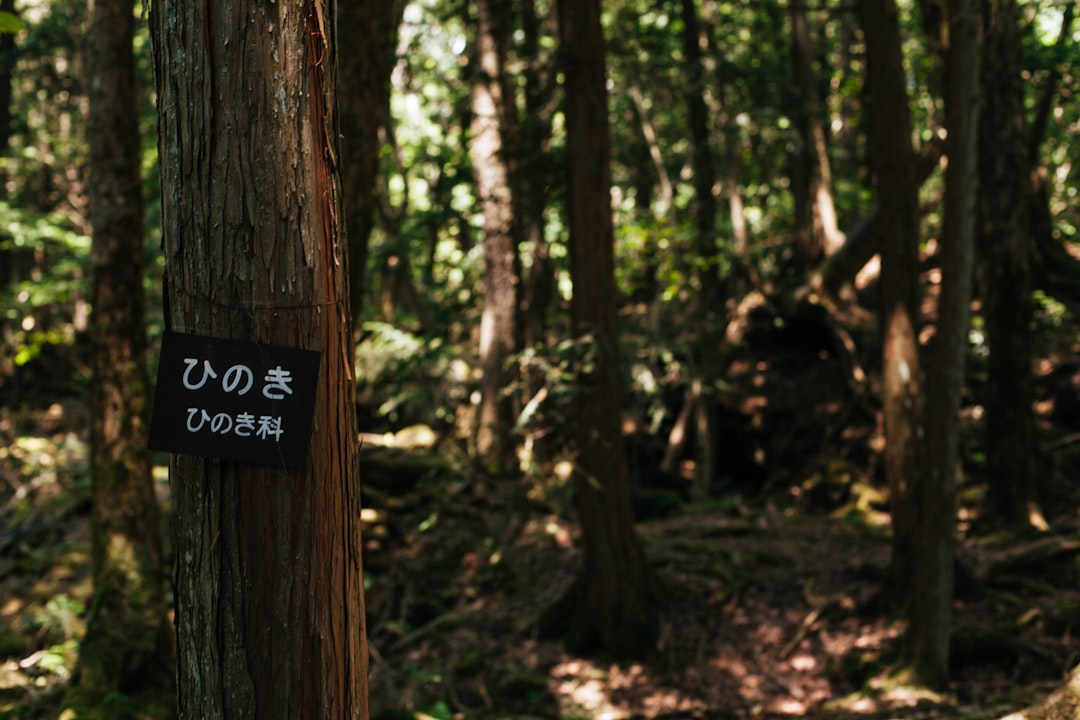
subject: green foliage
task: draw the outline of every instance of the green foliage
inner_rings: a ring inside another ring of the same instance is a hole
[[[456,350],[439,338],[425,338],[382,322],[364,323],[365,336],[357,348],[357,380],[361,397],[368,396],[378,399],[377,414],[391,425],[399,426],[433,418],[444,423],[452,423],[457,404],[468,403],[467,385],[472,371]]]
[[[4,11],[0,11],[0,34],[12,34],[17,33],[23,29],[23,24],[19,17],[13,13]]]
[[[81,602],[63,593],[50,599],[37,617],[37,621],[43,632],[59,637],[66,641],[72,638],[77,620],[83,613],[85,609]]]
[[[35,264],[27,279],[0,287],[0,303],[9,341],[14,349],[14,363],[23,366],[37,357],[45,346],[70,344],[74,339],[75,328],[70,321],[76,303],[86,296],[87,286],[86,270],[90,240],[72,228],[69,220],[57,213],[33,214],[18,209],[5,202],[0,202],[0,252],[22,257]]]

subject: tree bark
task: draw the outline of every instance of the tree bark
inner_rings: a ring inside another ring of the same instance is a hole
[[[716,220],[717,206],[714,188],[716,181],[715,161],[712,150],[702,53],[702,38],[696,0],[682,0],[684,65],[691,87],[686,96],[695,193],[695,204],[693,209],[695,262],[693,266],[698,291],[694,300],[698,331],[691,387],[696,399],[696,476],[690,492],[693,500],[705,500],[711,495],[713,483],[718,474],[715,459],[718,455],[716,424],[716,410],[713,390],[720,374],[719,339],[721,296]]]
[[[520,325],[523,348],[533,348],[545,341],[546,314],[555,297],[555,278],[545,233],[545,217],[552,170],[548,150],[550,143],[554,110],[554,61],[540,49],[545,26],[538,15],[534,0],[523,0],[521,10],[523,34],[522,54],[525,65],[524,113],[518,150],[519,164],[520,213],[521,241],[529,249],[530,263],[523,278]],[[539,380],[530,377],[528,385],[530,398],[539,388]]]
[[[813,57],[805,3],[791,3],[790,8],[793,82],[798,104],[794,115],[798,138],[798,146],[793,163],[792,183],[795,200],[796,231],[801,251],[808,266],[813,266],[821,257],[832,255],[843,243],[843,237],[839,230],[831,189],[831,171],[823,119],[824,110],[817,91],[813,68]]]
[[[77,708],[103,707],[109,694],[160,695],[146,700],[172,702],[173,644],[165,600],[161,518],[155,497],[147,442],[148,422],[148,390],[143,279],[144,232],[133,36],[135,21],[130,1],[93,0],[88,4],[85,68],[88,107],[86,131],[89,154],[89,211],[93,234],[91,263],[93,312],[90,320],[93,378],[90,388],[90,437],[92,496],[92,571],[94,587],[85,637],[81,645],[78,680],[65,702]]]
[[[157,82],[168,320],[175,331],[321,351],[312,433],[306,466],[297,471],[175,454],[171,462],[180,717],[196,719],[367,718],[367,663],[359,523],[360,507],[346,247],[343,232],[337,156],[335,3],[331,0],[290,0],[273,3],[158,0],[150,7]]]
[[[949,138],[941,254],[942,277],[933,358],[929,370],[926,445],[927,473],[919,497],[920,530],[909,636],[912,669],[916,679],[926,686],[943,687],[947,684],[954,583],[955,498],[960,429],[959,412],[967,352],[975,245],[975,213],[977,193],[980,19],[972,0],[950,0],[950,36],[945,120]]]
[[[351,315],[359,324],[367,292],[367,265],[369,240],[375,225],[376,193],[380,148],[380,131],[389,114],[389,82],[396,58],[396,38],[405,4],[402,0],[355,0],[338,5],[340,90],[338,94],[342,129],[342,193],[349,247],[350,265]]]
[[[581,358],[573,424],[577,447],[575,476],[583,544],[583,568],[574,585],[549,614],[549,630],[563,630],[570,646],[581,650],[600,649],[624,656],[640,655],[654,649],[658,630],[657,595],[635,531],[630,506],[628,472],[620,426],[621,392],[615,306],[614,247],[610,199],[610,148],[604,48],[599,0],[559,0],[557,7],[561,53],[564,64],[567,147],[567,205],[572,286],[571,330],[592,358]]]
[[[480,332],[481,395],[476,442],[477,458],[485,468],[497,472],[506,472],[514,467],[514,445],[511,433],[514,423],[512,396],[505,392],[511,377],[506,361],[516,349],[519,275],[518,238],[520,231],[517,214],[521,194],[516,185],[516,171],[511,160],[516,144],[517,110],[513,87],[505,70],[512,38],[510,6],[495,0],[477,0],[477,72],[472,95],[471,152],[478,194],[483,213],[483,241],[485,264],[485,290]]]
[[[1038,508],[1037,444],[1034,414],[1033,359],[1032,353],[1034,320],[1031,225],[1028,221],[1029,175],[1032,169],[1027,152],[1021,67],[1019,16],[1015,0],[985,0],[987,36],[982,79],[984,101],[980,137],[981,162],[978,245],[981,251],[985,325],[989,350],[987,391],[983,400],[986,411],[984,442],[990,486],[989,496],[994,513],[1012,525],[1023,525]]]
[[[901,51],[896,0],[860,0],[859,12],[865,38],[867,82],[870,90],[869,126],[875,149],[878,197],[887,200],[880,205],[880,236],[882,263],[883,407],[885,435],[884,468],[889,487],[893,530],[893,543],[890,580],[898,594],[907,598],[914,569],[918,528],[917,499],[921,481],[920,449],[924,418],[922,382],[917,331],[918,251],[918,209],[910,115]]]

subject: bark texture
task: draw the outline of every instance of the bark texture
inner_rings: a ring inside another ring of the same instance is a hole
[[[567,147],[567,190],[570,261],[573,290],[571,309],[572,332],[583,344],[578,390],[574,421],[577,452],[575,475],[582,532],[584,567],[574,586],[552,614],[573,648],[606,650],[624,656],[643,654],[655,647],[658,620],[653,580],[634,530],[630,505],[628,473],[619,419],[621,389],[616,321],[613,238],[610,198],[610,152],[604,47],[598,0],[559,0],[558,7],[560,47],[564,64]]]
[[[967,355],[975,245],[975,214],[978,182],[977,167],[978,146],[980,19],[972,0],[950,0],[950,36],[945,120],[949,138],[941,254],[942,277],[934,351],[928,373],[928,402],[926,442],[927,473],[919,497],[920,530],[909,636],[913,674],[924,686],[943,687],[947,684],[954,587],[954,552],[956,479],[960,436],[959,410]]]
[[[359,523],[360,505],[346,253],[340,208],[335,107],[335,7],[332,0],[292,0],[275,3],[157,0],[151,9],[159,108],[159,143],[169,317],[173,330],[322,351],[308,466],[297,471],[178,455],[171,462],[180,715],[185,718],[271,719],[367,717],[367,665]]]
[[[813,54],[806,3],[791,3],[790,10],[793,78],[797,104],[794,114],[798,145],[793,161],[792,183],[794,195],[796,232],[799,248],[807,265],[812,267],[823,256],[830,256],[839,249],[844,239],[839,229],[831,188],[831,170],[824,121],[825,111],[819,95],[813,69]]]
[[[389,80],[396,58],[396,38],[405,4],[402,0],[355,0],[338,5],[338,32],[341,39],[339,54],[339,101],[342,137],[342,194],[349,245],[352,318],[360,320],[367,290],[367,265],[369,240],[375,225],[376,193],[381,143],[379,135],[389,113]]]
[[[879,227],[882,264],[883,393],[885,441],[884,466],[889,487],[893,529],[891,581],[905,598],[910,591],[910,580],[913,575],[918,529],[917,500],[920,482],[924,408],[917,328],[918,256],[918,218],[917,189],[909,107],[902,59],[896,1],[892,0],[860,0],[859,11],[865,38],[870,135],[878,151],[876,168],[878,197],[882,198]]]
[[[160,513],[155,497],[148,449],[148,393],[143,276],[144,223],[139,168],[140,155],[133,47],[134,19],[132,4],[119,0],[92,0],[88,6],[85,65],[88,106],[86,131],[89,150],[89,211],[93,234],[91,260],[93,312],[90,323],[93,381],[90,386],[92,511],[92,567],[94,586],[86,635],[81,645],[78,685],[68,697],[74,707],[99,708],[110,693],[172,695],[173,640],[166,609]]]
[[[1023,525],[1037,509],[1038,495],[1037,448],[1033,409],[1034,398],[1032,353],[1034,328],[1032,249],[1028,208],[1030,166],[1027,153],[1021,64],[1019,14],[1015,0],[984,0],[987,33],[982,78],[983,98],[980,139],[981,152],[978,245],[981,252],[985,326],[990,350],[987,389],[983,400],[986,411],[984,444],[990,483],[990,500],[996,515],[1013,525]]]
[[[480,331],[481,395],[476,443],[477,457],[485,467],[496,472],[504,472],[514,466],[513,441],[514,414],[511,395],[504,392],[512,376],[505,364],[516,348],[517,333],[519,263],[517,250],[520,231],[517,215],[520,193],[516,187],[516,171],[511,161],[516,144],[517,111],[513,87],[505,70],[511,43],[511,7],[495,0],[477,0],[477,75],[473,88],[470,150],[476,178],[476,187],[483,214],[483,241],[485,265],[484,303]]]
[[[712,150],[702,48],[704,38],[701,31],[696,0],[682,0],[684,66],[692,87],[686,96],[695,193],[693,213],[695,254],[697,258],[693,271],[697,287],[694,312],[699,330],[691,388],[696,410],[696,477],[690,491],[692,499],[703,500],[711,496],[713,483],[719,472],[716,461],[719,454],[714,390],[720,373],[719,312],[722,308],[716,223],[717,205],[714,189],[716,182],[715,162]]]

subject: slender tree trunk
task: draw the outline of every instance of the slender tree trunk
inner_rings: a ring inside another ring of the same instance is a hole
[[[702,53],[702,37],[696,0],[682,0],[683,40],[686,74],[692,86],[686,96],[695,190],[694,219],[694,247],[697,261],[694,265],[698,291],[695,300],[698,331],[695,376],[691,381],[691,391],[698,400],[696,404],[696,477],[691,489],[691,498],[703,501],[711,495],[713,482],[719,473],[716,465],[718,434],[716,430],[716,410],[713,390],[720,374],[719,339],[721,296],[716,220],[717,206],[714,188],[716,181],[715,163],[712,150]]]
[[[584,563],[581,574],[564,598],[548,612],[547,629],[565,632],[569,645],[579,649],[600,649],[624,656],[644,654],[654,648],[658,632],[657,593],[634,529],[630,505],[628,472],[620,424],[621,394],[615,306],[614,247],[610,200],[610,152],[604,47],[599,0],[560,0],[557,5],[561,53],[564,63],[567,146],[567,207],[573,299],[571,305],[571,326],[574,337],[587,343],[587,350],[593,357],[590,369],[580,368],[574,422],[577,451],[575,475],[582,534]]]
[[[147,443],[148,421],[148,391],[143,277],[144,233],[133,37],[135,24],[132,4],[123,0],[92,0],[88,5],[85,62],[88,108],[86,129],[89,152],[89,207],[93,236],[91,259],[93,313],[91,323],[93,380],[91,386],[92,567],[94,584],[86,635],[81,645],[78,683],[67,698],[72,707],[102,707],[111,693],[158,693],[168,706],[172,699],[173,642],[166,609],[160,510],[155,498]]]
[[[813,57],[805,3],[798,2],[790,4],[793,79],[798,101],[798,107],[795,114],[800,143],[794,161],[793,183],[796,203],[796,230],[806,263],[813,266],[823,255],[832,255],[843,243],[843,237],[839,230],[831,189],[831,174],[826,137],[823,123],[824,111],[817,89],[813,69]]]
[[[715,67],[715,91],[718,102],[717,122],[723,136],[724,170],[724,192],[727,199],[732,238],[732,248],[738,261],[737,269],[727,283],[729,294],[739,297],[745,293],[751,282],[757,284],[756,272],[749,256],[750,246],[749,229],[746,220],[744,199],[741,192],[741,179],[743,144],[742,132],[735,120],[735,112],[730,103],[730,88],[732,80],[724,70],[724,49],[720,47],[714,31],[719,11],[715,0],[709,0],[703,6],[706,44]]]
[[[931,66],[930,81],[930,90],[933,97],[939,99],[945,97],[947,81],[947,56],[949,48],[949,11],[947,5],[948,0],[916,0]]]
[[[11,118],[12,80],[15,67],[15,33],[2,33],[0,37],[0,156],[6,156],[11,136]],[[15,14],[16,10],[14,0],[0,0],[0,12]],[[0,175],[0,193],[4,193],[2,188],[7,178]]]
[[[950,0],[950,36],[946,106],[949,162],[946,177],[941,262],[942,277],[933,359],[929,369],[926,444],[927,473],[919,495],[920,530],[909,636],[912,669],[917,680],[931,687],[944,687],[947,682],[954,588],[955,499],[960,430],[959,411],[967,354],[975,244],[975,213],[978,181],[977,168],[978,145],[980,20],[974,0]]]
[[[15,33],[0,34],[0,159],[8,156],[11,134],[11,113],[12,83],[16,60]],[[8,319],[0,314],[0,378],[9,378],[15,374],[14,353],[15,343],[10,331]],[[16,279],[14,253],[9,241],[10,235],[6,229],[0,232],[0,292],[5,292]],[[0,164],[0,200],[7,201],[7,162]],[[0,0],[0,11],[14,13],[15,8],[14,0]]]
[[[882,198],[879,227],[882,259],[883,399],[886,442],[884,465],[889,488],[893,530],[891,583],[903,598],[908,596],[915,565],[918,524],[918,494],[921,483],[921,440],[924,418],[922,381],[917,333],[918,249],[918,209],[910,115],[900,43],[896,0],[860,0],[859,9],[866,45],[866,68],[870,102],[869,115],[870,134],[875,150],[878,197]]]
[[[999,517],[1016,526],[1026,523],[1038,509],[1037,445],[1033,409],[1034,397],[1032,352],[1034,320],[1032,260],[1032,242],[1025,198],[1029,197],[1030,165],[1027,152],[1021,67],[1019,16],[1015,0],[985,0],[987,37],[982,78],[984,102],[981,123],[980,211],[978,244],[981,250],[985,324],[989,348],[984,445],[989,475],[991,505]]]
[[[555,296],[554,273],[545,236],[545,214],[551,174],[548,149],[551,136],[555,89],[553,62],[542,54],[541,39],[544,28],[536,9],[534,0],[523,0],[521,10],[523,34],[522,54],[525,65],[525,109],[517,155],[519,159],[520,221],[522,244],[528,248],[531,261],[525,274],[521,303],[522,348],[533,348],[545,341],[546,314]],[[537,381],[529,380],[530,397],[539,389]]]
[[[338,24],[341,41],[339,54],[340,76],[339,102],[342,132],[342,194],[349,245],[351,300],[351,314],[359,325],[368,287],[368,244],[375,225],[377,175],[379,167],[380,131],[389,114],[389,80],[396,58],[396,38],[405,4],[402,0],[354,0],[338,4]]]
[[[343,234],[337,156],[335,3],[331,0],[281,0],[275,3],[156,0],[151,7],[158,101],[168,319],[175,331],[321,351],[312,433],[306,465],[298,471],[176,454],[171,461],[180,716],[194,719],[367,718],[367,664],[359,523],[360,507],[346,247]]]
[[[519,275],[518,236],[520,231],[516,211],[521,196],[514,186],[515,170],[511,163],[512,151],[516,144],[517,109],[513,89],[505,70],[512,37],[510,6],[494,0],[477,0],[477,72],[472,98],[471,151],[478,195],[483,212],[483,240],[485,264],[485,291],[480,333],[481,395],[476,443],[477,456],[483,466],[498,473],[514,468],[514,443],[510,432],[514,425],[513,398],[506,390],[512,376],[506,362],[516,349]]]

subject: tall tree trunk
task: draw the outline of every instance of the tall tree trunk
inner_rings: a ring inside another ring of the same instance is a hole
[[[6,156],[11,136],[11,118],[12,80],[15,67],[15,33],[0,33],[0,156]],[[6,12],[14,15],[16,11],[14,0],[0,0],[0,12]],[[3,186],[6,182],[6,168],[0,180],[0,194],[4,193]]]
[[[621,396],[614,273],[614,245],[610,198],[610,148],[604,48],[599,0],[559,0],[557,7],[561,51],[564,62],[567,151],[567,208],[572,286],[571,327],[574,337],[588,342],[586,350],[593,356],[590,368],[580,367],[573,424],[577,447],[575,475],[583,545],[583,568],[574,585],[547,615],[547,629],[565,632],[569,645],[579,649],[600,649],[624,656],[644,654],[654,648],[658,633],[657,594],[634,529],[629,497],[628,472],[620,424]]]
[[[990,501],[996,514],[1011,524],[1022,525],[1038,510],[1037,446],[1033,410],[1034,401],[1032,348],[1034,320],[1032,262],[1032,242],[1025,198],[1029,197],[1030,164],[1027,151],[1021,66],[1019,15],[1015,0],[985,0],[987,37],[982,78],[984,101],[979,145],[984,159],[980,166],[979,247],[981,251],[985,325],[989,349],[987,393],[983,399],[986,412],[984,443],[990,484]]]
[[[941,261],[942,277],[934,349],[927,382],[926,475],[919,496],[920,529],[909,635],[911,667],[920,684],[941,688],[947,684],[954,583],[955,498],[960,429],[959,410],[967,355],[975,245],[975,214],[978,180],[979,46],[980,20],[974,0],[950,0],[950,38],[947,80],[946,117],[948,166],[946,176]]]
[[[89,211],[93,234],[91,260],[93,312],[91,322],[93,380],[91,386],[92,571],[94,588],[85,638],[81,646],[78,683],[66,700],[75,707],[102,707],[109,693],[158,693],[168,703],[172,701],[173,641],[165,603],[161,517],[154,493],[148,445],[148,390],[143,279],[144,232],[133,36],[135,26],[132,3],[121,0],[92,0],[88,5],[85,64],[88,105],[86,132],[89,151]]]
[[[170,467],[173,507],[179,707],[182,718],[367,718],[367,663],[360,542],[360,507],[346,247],[343,234],[337,156],[335,3],[330,0],[290,0],[273,3],[158,0],[150,6],[157,80],[168,318],[173,328],[207,336],[321,351],[312,433],[306,466],[295,470],[174,454]]]
[[[790,5],[793,80],[798,106],[794,114],[799,143],[793,163],[792,183],[795,200],[796,230],[801,252],[808,266],[815,265],[822,255],[832,255],[843,243],[843,237],[839,230],[831,189],[831,173],[824,124],[824,108],[819,96],[813,71],[813,55],[805,3],[797,2]]]
[[[736,268],[727,282],[729,294],[738,297],[745,293],[751,281],[756,283],[756,274],[749,256],[750,241],[745,212],[745,202],[740,190],[743,146],[742,132],[735,119],[736,113],[730,102],[732,79],[725,70],[725,51],[718,43],[715,31],[719,11],[716,0],[708,0],[703,6],[706,44],[714,63],[715,91],[718,102],[717,122],[723,135],[724,157],[724,183],[732,235],[732,248],[737,261]]]
[[[7,158],[11,136],[11,113],[12,83],[16,60],[15,33],[0,33],[0,158]],[[9,328],[9,320],[0,314],[0,378],[5,380],[15,374],[14,356],[16,344]],[[0,292],[5,292],[12,283],[16,281],[16,264],[8,230],[0,230]],[[7,163],[0,163],[0,201],[7,201]],[[14,0],[0,0],[0,11],[14,13],[15,8]]]
[[[471,152],[478,194],[483,213],[483,241],[485,264],[485,289],[480,334],[481,394],[476,442],[477,456],[483,466],[495,472],[504,472],[514,468],[514,446],[511,431],[514,425],[512,397],[506,390],[511,376],[506,362],[516,349],[519,275],[517,207],[521,200],[515,186],[515,169],[511,163],[516,142],[517,109],[513,88],[505,71],[512,38],[510,6],[495,0],[478,0],[476,4],[477,18],[477,72],[472,95]]]
[[[377,175],[379,167],[380,131],[389,114],[389,81],[396,57],[396,39],[405,4],[403,0],[354,0],[340,4],[338,9],[340,85],[338,96],[342,131],[342,194],[350,255],[351,315],[359,325],[368,287],[368,244],[375,225]]]
[[[692,371],[691,392],[696,399],[696,477],[691,489],[691,497],[696,500],[706,500],[711,494],[713,481],[719,475],[715,460],[718,455],[714,388],[720,374],[719,339],[721,296],[716,220],[717,206],[714,188],[716,181],[715,163],[712,150],[702,53],[702,37],[696,0],[682,0],[683,41],[686,75],[691,85],[686,96],[695,190],[694,219],[694,250],[698,260],[694,264],[697,288],[694,312],[699,335],[697,339],[696,366]]]
[[[544,29],[533,0],[523,0],[521,13],[523,33],[522,54],[525,65],[525,108],[518,147],[519,173],[521,242],[528,248],[531,261],[525,274],[521,300],[521,331],[523,348],[532,348],[545,341],[546,314],[555,296],[554,273],[545,234],[545,214],[550,176],[549,148],[554,104],[552,100],[555,88],[553,62],[542,55],[541,35]],[[529,382],[530,397],[538,388],[534,382]]]
[[[922,381],[917,330],[918,254],[918,209],[910,114],[900,43],[898,15],[895,0],[860,0],[859,11],[865,38],[870,132],[875,152],[878,196],[882,199],[879,222],[882,263],[883,407],[885,435],[884,468],[889,487],[893,530],[891,583],[904,598],[908,596],[916,555],[918,510],[917,501],[921,480],[920,449],[924,418]]]
[[[927,52],[932,65],[929,80],[931,96],[935,99],[943,98],[947,92],[947,57],[949,46],[949,10],[947,6],[948,0],[917,0],[920,21],[923,28]]]

